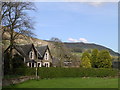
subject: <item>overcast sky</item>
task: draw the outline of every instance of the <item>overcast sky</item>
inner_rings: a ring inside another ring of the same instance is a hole
[[[30,13],[30,15],[33,19],[34,22],[35,20],[35,33],[39,39],[48,40],[53,37],[55,37],[59,38],[64,42],[78,42],[93,43],[102,45],[112,49],[112,50],[117,51],[118,51],[118,3],[103,3],[99,2],[95,3],[81,2],[72,3],[68,2],[38,2],[36,3],[35,4],[37,9],[36,12],[34,12]]]

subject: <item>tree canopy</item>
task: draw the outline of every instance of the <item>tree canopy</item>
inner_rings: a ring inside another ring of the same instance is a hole
[[[87,51],[83,53],[81,59],[81,67],[86,68],[91,68],[90,55]]]
[[[109,52],[110,51],[104,50],[98,51],[98,49],[93,49],[91,55],[87,52],[86,51],[82,54],[81,61],[82,62],[81,65],[83,67],[91,67],[92,66],[94,68],[111,68],[112,64],[112,58]]]
[[[82,55],[81,59],[83,59],[86,55],[90,60],[90,53],[89,55],[88,51],[85,51]]]
[[[19,35],[21,35],[25,37],[28,36],[32,36],[35,34],[31,31],[35,28],[33,28],[33,24],[31,18],[29,16],[27,11],[35,10],[35,8],[33,4],[34,3],[28,2],[2,2],[1,20],[2,26],[2,37],[6,31],[7,35],[8,33],[10,37],[9,39],[10,43],[10,69],[12,66],[12,62],[13,52],[12,48],[13,50],[13,45],[16,44],[15,40],[20,38]]]
[[[98,49],[93,49],[91,55],[91,64],[93,68],[97,67],[97,63],[96,65],[98,54]]]
[[[112,64],[112,57],[110,55],[109,51],[105,50],[101,50],[98,54],[97,61],[97,67],[100,68],[111,68]]]
[[[84,68],[91,68],[91,66],[90,59],[86,56],[82,58],[81,61],[81,66]]]

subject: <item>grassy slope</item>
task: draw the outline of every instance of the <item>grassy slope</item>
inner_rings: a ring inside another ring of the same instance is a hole
[[[106,49],[107,50],[111,53],[112,56],[118,56],[118,53],[113,51],[113,50],[104,46],[92,43],[64,43],[67,47],[73,49],[74,52],[81,52],[81,49],[83,53],[85,51],[83,50],[89,49],[90,50],[96,48],[100,50]],[[119,53],[119,55],[120,55],[120,54]]]
[[[104,78],[58,78],[54,79],[47,79],[37,80],[39,81],[35,80],[30,80],[20,84],[8,86],[10,87],[13,88],[11,87],[16,88],[118,88],[118,79],[116,78],[110,78],[112,79]]]

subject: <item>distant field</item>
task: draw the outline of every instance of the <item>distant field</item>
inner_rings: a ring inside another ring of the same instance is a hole
[[[118,79],[116,78],[56,78],[54,79],[48,79],[34,80],[30,80],[16,85],[12,85],[5,88],[118,88]]]

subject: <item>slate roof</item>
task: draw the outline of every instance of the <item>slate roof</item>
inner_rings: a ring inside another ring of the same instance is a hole
[[[41,54],[42,58],[43,58],[45,53],[48,48],[47,44],[46,46],[37,47],[38,52]]]
[[[32,44],[28,44],[26,45],[15,45],[14,48],[22,55],[26,57],[29,57],[29,53],[32,49]]]
[[[25,45],[14,45],[14,48],[24,57],[29,58],[29,53],[32,49],[33,47],[35,51],[35,53],[38,52],[38,57],[39,59],[43,59],[45,53],[48,48],[49,50],[48,45],[39,47],[34,47],[34,45],[32,44],[29,44]],[[10,46],[6,49],[8,50],[10,47]]]

